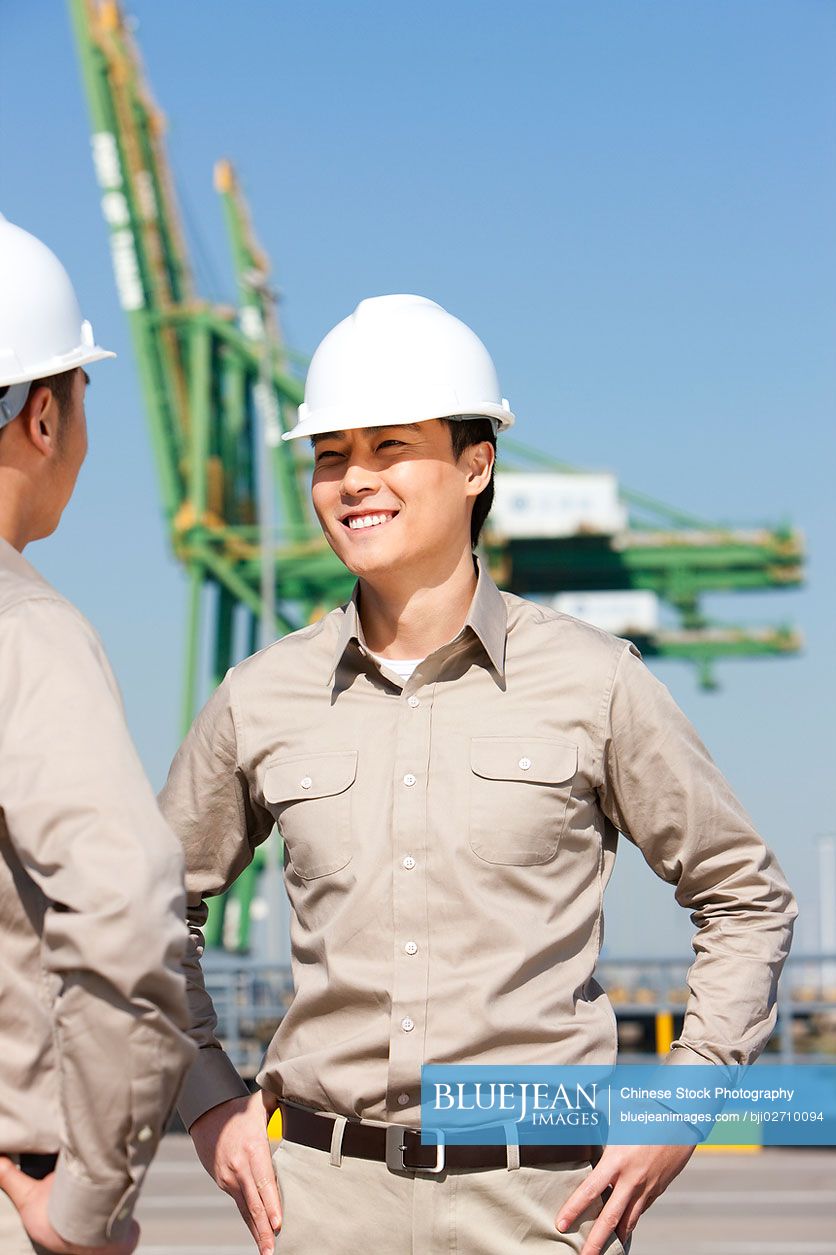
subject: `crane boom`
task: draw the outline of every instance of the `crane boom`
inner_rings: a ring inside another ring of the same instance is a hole
[[[238,292],[237,308],[202,299],[196,291],[165,145],[165,121],[147,85],[137,44],[117,0],[68,0],[92,123],[92,150],[119,297],[130,325],[171,545],[187,572],[188,595],[183,724],[187,728],[201,699],[240,655],[348,599],[355,581],[325,543],[310,512],[306,480],[308,465],[296,442],[281,442],[303,397],[299,358],[284,343],[266,254],[257,242],[247,204],[231,162],[219,161],[214,175],[227,226]],[[482,548],[499,585],[522,595],[630,589],[659,598],[675,610],[680,627],[631,632],[646,654],[694,662],[704,687],[714,687],[712,665],[718,659],[797,653],[800,635],[789,626],[752,628],[710,622],[700,601],[706,592],[797,587],[803,579],[804,546],[800,534],[788,527],[746,529],[717,526],[633,492],[621,491],[624,524],[592,534],[580,527],[575,534],[511,534],[494,523]],[[238,913],[235,944],[245,948],[258,859],[230,891]],[[543,467],[550,474],[584,474],[507,438],[501,448],[504,461]],[[214,899],[206,932],[209,945],[222,941],[225,899]]]

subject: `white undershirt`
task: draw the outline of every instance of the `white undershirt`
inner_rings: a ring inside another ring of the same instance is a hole
[[[384,666],[394,672],[405,683],[409,680],[417,666],[424,660],[423,658],[413,659],[394,659],[386,657],[367,649],[368,655],[376,661],[379,666]]]

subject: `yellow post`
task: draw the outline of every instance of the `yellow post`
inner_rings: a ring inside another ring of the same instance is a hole
[[[673,1025],[673,1014],[669,1011],[657,1011],[655,1019],[656,1041],[656,1051],[658,1056],[663,1057],[667,1056],[674,1038]]]

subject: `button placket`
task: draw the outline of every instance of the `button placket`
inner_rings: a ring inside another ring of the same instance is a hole
[[[393,1107],[410,1101],[409,1092],[419,1076],[424,1053],[424,1030],[426,1022],[428,927],[425,887],[423,877],[426,861],[427,800],[425,782],[430,753],[432,690],[421,689],[419,693],[410,693],[400,705],[393,765],[395,788],[393,815],[393,849],[394,865],[393,910],[394,936],[392,1008],[389,1049],[388,1102]]]

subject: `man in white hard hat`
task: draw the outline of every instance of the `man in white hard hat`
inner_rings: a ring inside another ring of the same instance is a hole
[[[87,364],[115,355],[96,345],[90,324],[82,319],[72,284],[57,257],[34,236],[0,218],[0,810],[0,1251],[5,1255],[50,1251],[70,1255],[129,1255],[138,1240],[133,1206],[194,1048],[186,1033],[185,985],[180,967],[186,939],[181,850],[160,814],[126,728],[118,689],[97,636],[82,615],[43,579],[21,554],[26,545],[53,532],[71,495],[88,446],[84,404]]]
[[[454,1250],[464,1255],[563,1250],[590,1255],[627,1249],[636,1220],[688,1161],[692,1146],[551,1146],[421,1146],[419,1130],[421,1064],[611,1064],[616,1054],[615,1016],[593,974],[602,938],[601,898],[614,863],[618,830],[629,836],[699,925],[683,1031],[670,1050],[669,1063],[750,1063],[762,1049],[775,1023],[775,986],[789,943],[796,905],[780,869],[668,691],[646,669],[634,645],[551,609],[499,591],[473,551],[492,498],[496,435],[513,422],[488,352],[470,329],[428,299],[403,295],[367,299],[325,338],[312,360],[294,438],[309,437],[314,447],[313,503],[328,542],[358,580],[351,602],[234,667],[198,717],[174,762],[160,802],[186,850],[193,1036],[201,1047],[178,1103],[202,1160],[220,1186],[235,1196],[264,1255],[283,1214],[277,1250],[286,1255],[361,1250],[389,1255]],[[207,897],[227,889],[276,823],[285,842],[295,996],[268,1049],[252,1100],[214,1036],[215,1020],[199,969]],[[270,1172],[264,1115],[279,1103],[284,1134],[275,1156],[278,1193]]]

